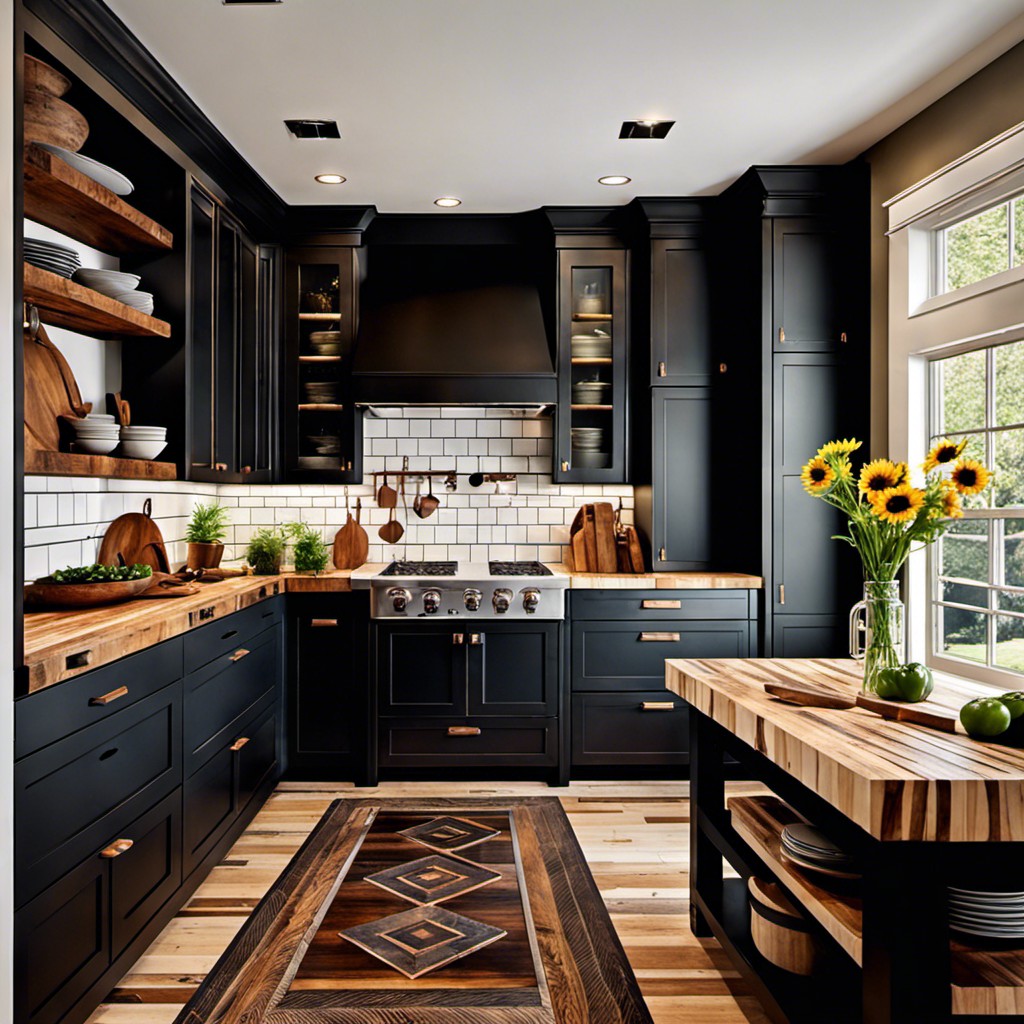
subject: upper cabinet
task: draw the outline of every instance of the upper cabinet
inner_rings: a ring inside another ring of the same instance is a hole
[[[627,300],[628,259],[626,249],[619,247],[563,248],[558,250],[558,377],[559,397],[556,422],[555,482],[624,482],[627,462],[626,382],[629,344]]]
[[[324,246],[288,249],[286,259],[284,289],[286,334],[284,386],[281,398],[282,417],[285,428],[285,477],[296,482],[361,483],[361,415],[354,409],[351,376],[358,304],[358,250],[353,246]]]
[[[708,261],[701,229],[699,225],[678,225],[678,230],[695,229],[689,237],[656,238],[651,241],[650,287],[651,291],[650,336],[651,345],[650,382],[652,386],[704,386],[712,381],[712,359]]]

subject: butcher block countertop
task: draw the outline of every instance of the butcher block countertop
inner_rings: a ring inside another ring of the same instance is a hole
[[[860,688],[862,666],[848,659],[737,659],[695,660],[666,660],[666,687],[814,791],[876,839],[939,841],[1024,841],[1024,751],[971,739],[960,731],[954,734],[885,719],[864,709],[832,710],[793,706],[770,697],[763,689],[764,681],[787,682],[854,696]],[[941,675],[930,700],[919,706],[956,711],[972,697],[993,695],[994,690],[966,680]]]

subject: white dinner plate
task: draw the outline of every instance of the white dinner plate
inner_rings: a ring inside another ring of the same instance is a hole
[[[51,144],[36,143],[42,148],[54,154],[85,175],[118,195],[123,196],[131,194],[134,189],[132,182],[124,175],[108,166],[79,153],[73,152]]]

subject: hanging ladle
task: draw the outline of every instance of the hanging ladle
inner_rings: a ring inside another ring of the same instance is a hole
[[[417,493],[413,503],[413,509],[419,518],[424,519],[429,517],[439,506],[440,502],[438,498],[431,493],[432,489],[432,482],[429,476],[427,478],[428,494],[425,496],[421,496],[419,486],[417,484]]]

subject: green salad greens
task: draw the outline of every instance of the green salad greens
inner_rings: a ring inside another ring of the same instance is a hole
[[[152,569],[149,565],[139,564],[128,566],[114,566],[95,564],[89,566],[71,567],[53,572],[47,582],[66,584],[77,584],[123,582],[149,578],[152,574]]]

